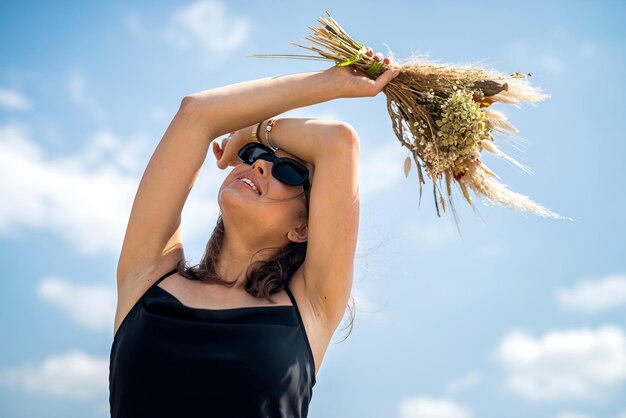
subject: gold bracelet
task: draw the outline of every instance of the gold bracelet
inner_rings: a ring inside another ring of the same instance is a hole
[[[261,123],[256,123],[252,128],[252,141],[255,142],[262,144],[259,138],[258,137],[259,130]]]
[[[272,130],[275,123],[277,119],[275,118],[270,118],[267,125],[265,129],[265,134],[266,140],[270,147],[276,150],[278,149],[278,147],[273,146],[269,138],[269,134]]]

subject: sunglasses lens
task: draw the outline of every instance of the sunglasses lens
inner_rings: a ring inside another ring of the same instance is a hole
[[[258,147],[251,147],[246,150],[246,151],[242,153],[241,157],[246,163],[251,164],[255,161],[262,155],[268,151]]]
[[[298,185],[302,183],[307,172],[300,167],[294,164],[287,162],[283,161],[275,165],[274,172],[278,179],[289,185]]]

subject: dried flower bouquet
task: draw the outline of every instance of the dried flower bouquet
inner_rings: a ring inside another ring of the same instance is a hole
[[[437,215],[441,217],[439,205],[446,211],[446,203],[442,192],[444,180],[446,195],[458,226],[452,198],[452,182],[458,185],[463,196],[477,215],[469,190],[493,203],[521,211],[558,219],[570,219],[541,206],[525,196],[514,192],[497,180],[498,176],[480,160],[482,150],[503,158],[527,173],[532,171],[496,146],[494,136],[496,132],[513,141],[517,130],[502,113],[489,107],[496,102],[519,106],[519,102],[535,103],[549,97],[538,88],[530,85],[527,80],[528,74],[515,73],[507,76],[486,68],[429,63],[422,59],[414,58],[399,66],[375,60],[365,45],[356,41],[326,12],[328,16],[317,19],[322,27],[309,27],[314,35],[306,37],[313,47],[290,43],[314,52],[319,55],[269,54],[255,54],[254,57],[277,57],[334,61],[339,66],[352,65],[375,79],[387,65],[397,66],[401,72],[384,89],[394,132],[403,147],[409,150],[415,162],[420,185],[420,203],[424,181],[424,170],[433,183],[433,191]],[[411,156],[404,161],[404,171],[407,178],[411,167]]]

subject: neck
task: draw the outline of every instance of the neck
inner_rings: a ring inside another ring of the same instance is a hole
[[[233,288],[239,289],[243,289],[246,281],[246,272],[251,263],[256,261],[267,260],[271,257],[274,250],[259,251],[272,246],[267,244],[261,245],[261,243],[251,244],[225,233],[217,265],[217,274],[224,279],[229,281],[236,280],[236,283]]]

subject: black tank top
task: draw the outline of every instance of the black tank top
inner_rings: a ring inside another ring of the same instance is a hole
[[[285,287],[293,306],[261,306],[213,310],[187,307],[171,294],[156,284],[177,271],[172,270],[156,281],[136,303],[123,321],[114,337],[110,354],[109,399],[112,418],[172,417],[181,418],[205,417],[209,418],[306,417],[316,381],[313,355],[297,304],[290,290]]]

